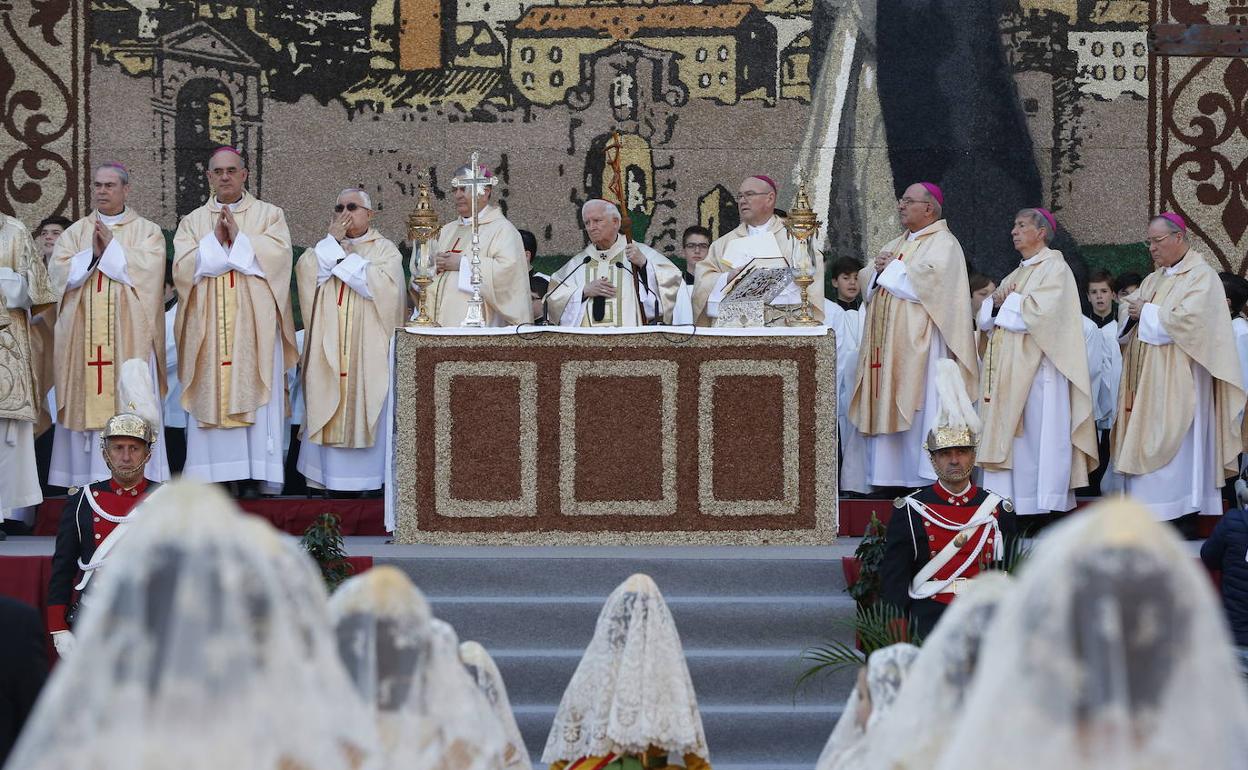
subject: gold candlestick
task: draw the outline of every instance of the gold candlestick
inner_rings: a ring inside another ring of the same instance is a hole
[[[412,243],[412,254],[410,264],[412,280],[418,287],[418,315],[407,324],[408,328],[439,326],[426,312],[426,299],[428,286],[433,282],[430,241],[438,231],[438,218],[433,209],[427,185],[422,183],[419,187],[419,195],[416,209],[409,215],[408,228],[409,239]]]

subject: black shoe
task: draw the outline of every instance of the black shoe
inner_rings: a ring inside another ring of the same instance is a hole
[[[0,535],[25,536],[31,535],[33,531],[31,527],[23,521],[15,520],[5,520],[0,526]],[[5,537],[0,536],[1,541]]]

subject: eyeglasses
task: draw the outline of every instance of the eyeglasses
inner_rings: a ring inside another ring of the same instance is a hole
[[[909,206],[916,203],[928,203],[928,201],[908,198],[909,197],[903,197],[899,199],[898,203],[903,206]]]
[[[709,249],[710,245],[709,243],[690,242],[683,245],[683,249],[704,251]]]
[[[1145,247],[1152,245],[1159,245],[1171,236],[1180,235],[1179,231],[1175,231],[1165,235],[1156,237],[1151,237],[1147,238],[1142,242]]]
[[[349,212],[354,212],[360,209],[370,210],[365,207],[354,202],[352,202],[345,204],[336,204],[333,210],[337,213],[341,213],[345,210]]]
[[[756,191],[744,191],[736,193],[735,200],[740,201],[749,200],[755,197],[770,194],[770,191],[764,191],[760,192]]]

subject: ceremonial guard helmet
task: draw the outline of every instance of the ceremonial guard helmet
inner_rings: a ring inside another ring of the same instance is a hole
[[[982,425],[965,387],[958,364],[953,359],[943,359],[937,362],[936,383],[938,402],[937,419],[924,442],[924,448],[930,453],[954,447],[977,447]]]
[[[101,435],[101,446],[106,445],[107,439],[122,436],[138,439],[151,446],[155,444],[160,431],[161,417],[160,405],[156,398],[156,392],[147,363],[139,359],[129,359],[122,364],[118,392],[124,409],[107,420]]]

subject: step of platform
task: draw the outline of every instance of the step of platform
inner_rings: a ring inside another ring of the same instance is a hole
[[[677,623],[702,713],[713,767],[761,770],[810,770],[829,736],[854,680],[849,670],[797,689],[804,648],[835,638],[848,641],[854,604],[845,593],[841,557],[851,554],[858,541],[846,538],[827,548],[437,548],[418,546],[376,546],[348,540],[349,550],[404,569],[430,598],[435,614],[453,624],[462,640],[478,640],[494,655],[506,683],[517,720],[535,762],[540,758],[559,700],[593,633],[598,613],[611,590],[633,572],[649,573],[661,588]]]

